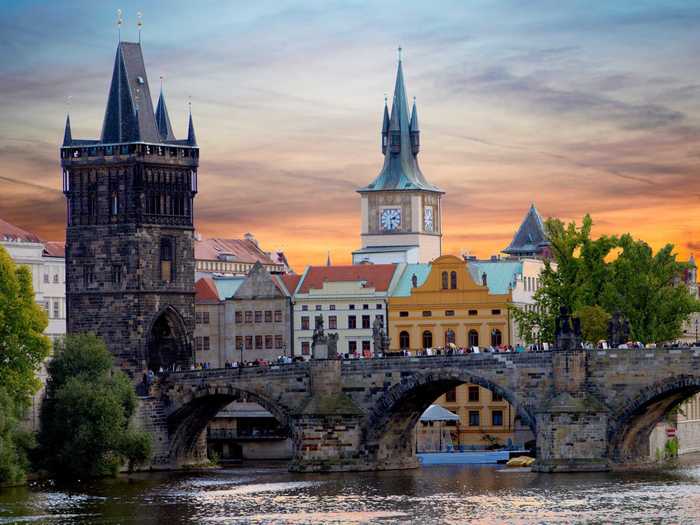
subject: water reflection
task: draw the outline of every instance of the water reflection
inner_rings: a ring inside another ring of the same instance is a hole
[[[566,475],[548,475],[506,470],[491,466],[439,466],[410,471],[308,475],[291,474],[280,466],[271,468],[243,468],[183,473],[148,474],[73,486],[36,485],[26,488],[6,489],[0,493],[0,523],[102,524],[138,522],[175,524],[182,523],[339,523],[445,523],[522,524],[545,523],[700,523],[700,467],[692,466],[665,473],[621,473]]]

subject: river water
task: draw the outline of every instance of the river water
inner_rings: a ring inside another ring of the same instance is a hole
[[[667,472],[572,474],[549,475],[505,469],[499,466],[434,466],[408,471],[311,475],[289,474],[284,466],[247,467],[179,473],[145,474],[109,480],[63,486],[47,483],[2,490],[0,494],[0,523],[95,524],[152,523],[244,524],[342,524],[346,523],[497,524],[581,523],[590,524],[627,523],[700,524],[700,464],[692,464]]]

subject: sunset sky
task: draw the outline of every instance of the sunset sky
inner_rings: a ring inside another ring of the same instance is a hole
[[[359,188],[375,178],[382,164],[379,137],[384,94],[391,96],[396,70],[396,47],[402,45],[408,96],[417,98],[422,133],[420,163],[426,178],[447,192],[443,200],[443,252],[487,257],[505,248],[532,201],[543,215],[577,220],[591,212],[599,234],[629,232],[657,247],[672,241],[683,259],[700,248],[700,4],[696,2],[521,1],[311,2],[141,2],[5,2],[0,27],[0,217],[50,240],[64,239],[65,204],[61,193],[58,150],[68,109],[75,138],[99,138],[117,42],[116,8],[124,10],[123,40],[137,40],[136,12],[143,11],[142,41],[152,94],[157,98],[160,75],[164,76],[167,102],[176,137],[186,136],[187,101],[190,96],[201,157],[195,226],[205,236],[239,237],[251,231],[265,249],[283,248],[295,269],[324,262],[329,249],[334,263],[350,262],[350,252],[360,246]]]

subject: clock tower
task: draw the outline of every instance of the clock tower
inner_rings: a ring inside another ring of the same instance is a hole
[[[417,157],[420,149],[420,135],[415,98],[409,118],[408,104],[403,75],[402,61],[399,57],[391,114],[385,100],[381,137],[381,150],[384,157],[384,164],[378,176],[367,186],[357,190],[361,197],[362,224],[361,228],[362,248],[353,253],[353,263],[428,263],[441,255],[441,198],[444,192],[428,182],[420,170]]]

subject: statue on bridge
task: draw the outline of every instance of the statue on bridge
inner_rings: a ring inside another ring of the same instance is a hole
[[[629,341],[631,334],[630,325],[628,319],[625,318],[619,310],[616,310],[608,323],[608,343],[611,348],[619,348],[619,346]]]
[[[389,349],[390,338],[387,335],[384,329],[383,322],[383,318],[378,316],[374,321],[372,330],[373,334],[374,349],[375,355],[382,354],[382,355],[387,353]]]
[[[569,351],[581,348],[581,332],[580,319],[571,316],[569,310],[566,306],[561,306],[559,316],[556,317],[555,332],[556,344],[557,350],[564,351]]]
[[[324,323],[322,314],[315,317],[315,327],[312,340],[312,357],[315,359],[335,359],[337,356],[337,347],[338,333],[326,335],[324,331]]]

